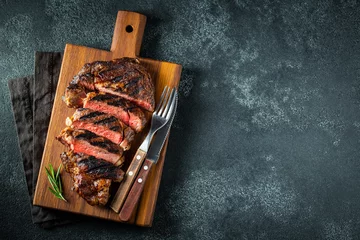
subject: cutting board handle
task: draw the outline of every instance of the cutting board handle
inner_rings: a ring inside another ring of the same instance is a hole
[[[144,31],[146,23],[146,16],[138,13],[126,11],[118,11],[117,17],[115,25],[111,48],[111,52],[113,53],[113,58],[128,57],[135,57],[139,55],[143,36]]]

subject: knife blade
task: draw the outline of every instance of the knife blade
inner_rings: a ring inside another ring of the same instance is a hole
[[[149,150],[147,154],[146,159],[143,164],[139,173],[130,191],[120,212],[119,216],[122,221],[128,221],[130,218],[140,198],[142,192],[149,173],[153,165],[156,164],[159,159],[160,154],[164,144],[169,134],[172,123],[176,112],[178,100],[178,95],[176,90],[175,93],[175,99],[174,110],[167,124],[156,133],[154,137]]]

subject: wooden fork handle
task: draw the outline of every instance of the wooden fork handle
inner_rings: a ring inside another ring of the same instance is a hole
[[[110,208],[116,212],[118,214],[122,206],[125,201],[128,194],[137,175],[140,169],[145,158],[147,153],[139,149],[138,149],[127,171],[124,179],[121,183],[111,203]]]
[[[119,216],[122,221],[128,221],[132,215],[143,191],[146,180],[149,175],[149,173],[154,162],[147,159],[146,159],[131,189],[121,210]]]

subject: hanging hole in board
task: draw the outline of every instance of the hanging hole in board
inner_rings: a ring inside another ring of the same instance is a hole
[[[133,32],[133,27],[131,25],[127,25],[125,29],[126,31],[126,32],[130,33]]]

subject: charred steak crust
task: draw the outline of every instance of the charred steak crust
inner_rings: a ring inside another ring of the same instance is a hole
[[[97,90],[121,97],[130,101],[148,111],[153,111],[155,106],[154,91],[154,86],[150,75],[147,71],[145,67],[141,65],[139,59],[129,58],[122,58],[109,61],[98,61],[85,64],[79,72],[73,79],[65,91],[65,102],[68,107],[76,108],[82,106],[82,100],[86,94],[86,93]]]

